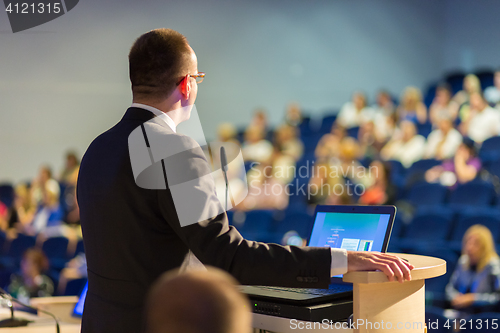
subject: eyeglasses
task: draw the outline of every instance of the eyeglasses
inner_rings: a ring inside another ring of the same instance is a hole
[[[188,74],[187,76],[195,78],[196,81],[198,85],[199,84],[203,81],[206,74],[203,72],[199,72],[196,74]],[[184,77],[176,84],[179,85],[181,83],[184,78]]]
[[[198,85],[199,84],[202,82],[203,82],[204,78],[206,74],[203,72],[198,72],[198,74],[191,74],[187,76],[189,76],[195,78],[196,81]]]

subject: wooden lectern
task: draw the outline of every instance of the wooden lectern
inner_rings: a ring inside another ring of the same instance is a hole
[[[383,272],[371,271],[351,272],[344,274],[343,281],[353,283],[353,319],[356,324],[354,333],[385,332],[400,330],[406,333],[414,332],[419,333],[426,331],[425,326],[425,279],[441,276],[446,273],[446,262],[441,259],[425,256],[406,254],[393,253],[394,255],[407,260],[415,267],[411,272],[412,280],[402,283],[389,281]]]

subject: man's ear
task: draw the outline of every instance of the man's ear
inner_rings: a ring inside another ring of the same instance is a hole
[[[180,84],[180,91],[184,99],[188,99],[190,94],[191,88],[190,79],[189,81],[189,76],[186,75]]]

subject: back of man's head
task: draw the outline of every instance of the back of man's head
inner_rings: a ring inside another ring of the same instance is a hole
[[[194,271],[180,274],[176,271],[166,273],[160,277],[150,290],[146,306],[146,333],[249,333],[251,326],[251,314],[248,300],[236,289],[236,280],[226,273],[218,269],[209,267],[208,271]]]
[[[178,32],[171,29],[162,28],[153,30],[144,34],[137,39],[130,50],[129,57],[129,74],[132,85],[132,91],[135,98],[160,100],[169,96],[182,78],[190,64],[192,51],[185,37]]]

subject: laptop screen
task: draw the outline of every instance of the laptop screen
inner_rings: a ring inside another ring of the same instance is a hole
[[[312,231],[309,239],[308,246],[321,247],[327,246],[333,248],[340,248],[352,251],[374,251],[385,252],[387,248],[389,238],[395,213],[394,207],[388,206],[382,206],[370,208],[365,206],[338,206],[335,208],[327,206],[318,206]]]
[[[352,251],[382,251],[384,241],[387,229],[390,219],[390,214],[343,213],[333,212],[318,212],[315,220],[314,225],[308,246],[328,246],[334,248],[340,248]]]
[[[84,288],[80,295],[79,299],[75,306],[73,311],[73,315],[77,317],[81,317],[83,313],[86,296],[88,288],[88,283],[87,283]]]

